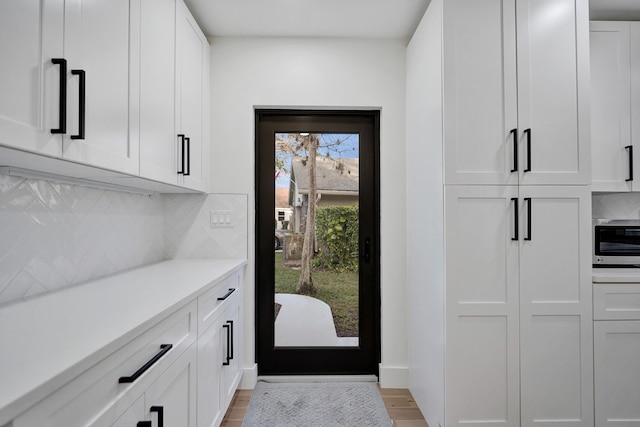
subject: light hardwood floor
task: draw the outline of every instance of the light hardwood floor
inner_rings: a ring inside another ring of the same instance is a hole
[[[396,389],[380,388],[381,394],[390,417],[393,421],[393,427],[429,427],[408,389]],[[235,394],[234,398],[222,422],[221,427],[240,427],[251,396],[251,390],[238,390]]]

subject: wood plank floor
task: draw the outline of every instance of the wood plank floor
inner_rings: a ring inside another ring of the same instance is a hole
[[[395,389],[381,388],[380,391],[387,410],[393,422],[393,427],[429,427],[408,389]],[[252,390],[238,390],[235,395],[231,404],[222,422],[221,427],[240,427],[251,396]]]

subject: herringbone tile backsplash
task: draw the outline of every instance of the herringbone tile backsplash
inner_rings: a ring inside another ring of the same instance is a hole
[[[45,292],[52,291],[127,269],[171,258],[247,258],[247,229],[246,225],[247,195],[158,195],[153,197],[65,184],[0,175],[0,304]],[[209,209],[233,210],[234,214],[234,227],[213,230],[209,226]]]

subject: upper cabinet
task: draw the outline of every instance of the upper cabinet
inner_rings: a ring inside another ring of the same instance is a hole
[[[5,145],[130,174],[138,174],[138,136],[130,132],[129,122],[135,112],[130,107],[129,100],[136,91],[136,72],[130,68],[129,35],[131,31],[130,19],[136,5],[128,0],[98,2],[83,0],[63,1],[41,1],[31,0],[2,2],[0,49],[5,59],[0,77],[0,142]]]
[[[196,191],[207,191],[209,142],[208,115],[209,44],[182,0],[115,0],[109,1],[69,0],[10,0],[0,5],[0,51],[5,59],[0,72],[0,145],[96,167],[95,172],[88,177],[139,177]],[[45,172],[64,174],[69,163],[61,162]],[[5,164],[1,166],[34,167],[35,162],[26,161],[21,164]],[[103,170],[126,174],[121,176]]]
[[[640,136],[640,118],[635,117],[640,111],[640,54],[637,50],[640,45],[640,23],[619,21],[613,22],[591,22],[590,42],[591,46],[591,131],[593,158],[592,165],[593,191],[640,191],[640,184],[634,174],[635,159],[638,155]]]
[[[208,108],[209,44],[182,0],[141,0],[141,28],[140,67],[141,71],[140,94],[140,174],[144,177],[205,192],[208,184],[208,155],[209,151]]]
[[[444,1],[444,78],[445,184],[588,184],[590,180],[588,73],[588,12],[585,2],[573,0],[492,0],[481,2],[470,0]]]

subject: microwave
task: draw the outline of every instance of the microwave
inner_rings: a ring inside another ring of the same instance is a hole
[[[594,219],[592,236],[593,240],[593,267],[640,267],[640,220],[623,220],[601,219]]]

